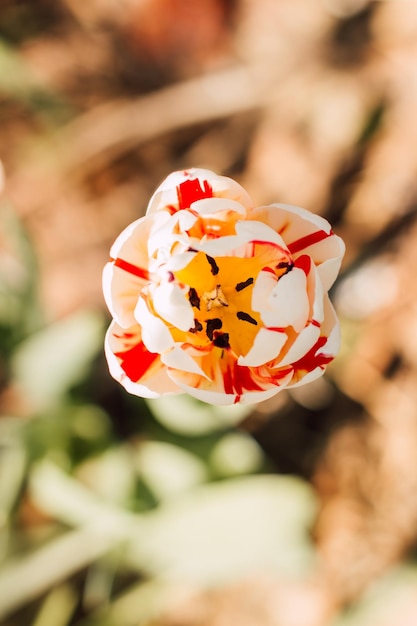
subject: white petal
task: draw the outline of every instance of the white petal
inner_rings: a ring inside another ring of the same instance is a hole
[[[340,350],[341,338],[340,326],[338,320],[335,326],[328,337],[326,344],[322,347],[321,351],[325,354],[331,356],[331,355],[336,356]]]
[[[229,405],[233,405],[235,402],[235,395],[227,394],[223,392],[217,391],[213,391],[202,388],[198,388],[190,386],[182,382],[176,381],[176,383],[180,389],[185,392],[199,400],[213,405],[224,406]],[[172,371],[168,375],[172,376]]]
[[[304,385],[310,383],[319,378],[325,373],[325,369],[321,367],[318,367],[313,370],[306,373],[302,378],[298,380],[295,377],[296,382],[292,382],[288,383],[288,387],[292,389],[293,388]]]
[[[194,248],[205,253],[212,257],[221,256],[227,256],[232,251],[242,246],[247,243],[244,238],[236,235],[231,235],[203,241],[199,244],[193,245]]]
[[[111,248],[110,254],[112,261],[104,267],[103,278],[103,290],[106,303],[114,318],[125,328],[134,324],[133,311],[142,288],[149,282],[149,261],[147,251],[147,239],[155,221],[154,217],[146,218],[144,217],[130,224],[118,237]]]
[[[190,251],[188,252],[181,252],[177,254],[172,254],[167,261],[166,265],[166,269],[173,272],[178,271],[185,268],[193,259],[196,252]]]
[[[302,332],[297,337],[287,353],[279,363],[279,367],[290,365],[303,357],[316,343],[320,336],[320,328],[313,324],[311,324],[302,330]]]
[[[256,312],[260,312],[266,309],[267,305],[267,301],[272,290],[277,283],[277,277],[271,271],[260,271],[255,281],[252,294],[252,310]]]
[[[260,221],[250,220],[245,221],[238,221],[236,224],[236,232],[239,236],[243,237],[245,242],[258,241],[270,242],[281,246],[284,250],[288,250],[286,244],[283,238],[272,228],[268,225]]]
[[[195,388],[181,382],[177,382],[178,386],[185,392],[199,400],[213,405],[222,406],[226,406],[235,404],[238,398],[238,403],[246,405],[254,404],[269,399],[285,388],[287,380],[291,379],[291,376],[287,376],[279,386],[273,386],[263,391],[254,391],[243,393],[238,397],[237,395],[233,394],[229,394],[219,391],[214,391],[202,388]]]
[[[110,249],[110,256],[113,258],[117,258],[125,245],[128,244],[137,239],[140,241],[142,233],[147,234],[152,226],[153,222],[150,220],[148,222],[146,217],[142,217],[129,225],[124,229],[116,239]],[[132,261],[136,259],[136,254],[133,254],[133,259],[131,254],[127,260]]]
[[[191,304],[178,284],[172,282],[170,283],[162,283],[154,289],[152,294],[154,307],[156,312],[169,323],[181,330],[186,331],[194,326],[194,315]]]
[[[184,348],[179,345],[175,345],[173,349],[161,356],[161,360],[167,367],[201,376],[209,380],[209,378],[192,357]]]
[[[307,282],[305,273],[301,269],[295,268],[281,277],[272,290],[268,299],[268,309],[261,311],[261,319],[266,326],[284,328],[291,325],[299,333],[306,325],[309,315],[310,306],[307,291]]]
[[[244,206],[237,201],[226,198],[205,198],[207,199],[202,199],[195,202],[191,205],[192,210],[203,216],[213,214],[222,211],[232,211],[242,215],[246,215],[246,210]]]
[[[287,341],[287,335],[283,332],[272,331],[265,328],[261,328],[255,337],[253,345],[249,351],[245,356],[240,356],[237,364],[252,367],[254,367],[262,365],[276,358]]]
[[[166,213],[162,213],[151,217],[146,216],[139,219],[127,226],[117,238],[113,244],[110,251],[110,256],[115,259],[119,257],[134,265],[147,267],[148,254],[147,249],[147,242],[153,230],[160,228],[162,223],[166,222],[170,216]]]
[[[239,399],[239,403],[245,405],[249,405],[261,402],[266,400],[274,396],[285,388],[286,383],[280,383],[282,384],[270,388],[264,391],[259,391],[243,393]]]
[[[183,392],[181,391],[168,375],[166,369],[161,369],[153,376],[144,383],[135,383],[126,377],[121,383],[126,390],[133,395],[151,399],[163,396],[177,395]]]
[[[174,243],[181,240],[185,240],[188,236],[185,231],[191,228],[197,219],[197,217],[188,211],[180,211],[171,216],[167,212],[157,213],[159,220],[151,230],[147,239],[147,248],[149,257],[151,257],[157,252],[163,249],[167,250],[167,256],[168,256]]]
[[[311,319],[318,323],[322,323],[324,316],[324,296],[322,284],[317,269],[313,264],[311,270],[307,278],[308,288],[308,292],[311,308]]]
[[[324,302],[324,310],[325,314],[324,321],[322,325],[322,334],[328,337],[326,344],[322,347],[321,352],[330,355],[335,355],[340,351],[341,335],[339,322],[334,309],[328,297],[325,297]]]
[[[135,309],[135,318],[142,328],[142,340],[147,349],[151,352],[157,353],[161,353],[169,349],[174,345],[174,341],[170,332],[163,320],[153,315],[149,310],[144,298],[141,297],[139,300]]]
[[[336,257],[328,259],[317,266],[317,270],[319,274],[321,282],[325,291],[328,291],[333,284],[339,272],[343,256],[343,252]],[[338,238],[341,243],[342,239]]]
[[[134,311],[136,305],[141,291],[146,282],[142,279],[131,274],[120,268],[116,267],[113,262],[106,264],[103,270],[103,292],[105,301],[112,316],[119,325],[124,328],[129,328],[135,324]]]

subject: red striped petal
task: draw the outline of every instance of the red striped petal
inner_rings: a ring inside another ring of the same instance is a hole
[[[197,177],[196,179],[189,179],[177,186],[177,191],[179,206],[180,210],[189,208],[193,202],[203,199],[213,197],[213,191],[211,186],[207,180],[200,181]],[[201,185],[203,182],[203,188]]]
[[[287,245],[289,251],[294,254],[329,237],[333,235],[332,230],[328,233],[322,230],[314,232],[302,237]]]
[[[245,391],[263,391],[264,388],[258,385],[254,379],[251,369],[248,367],[239,365],[236,361],[226,369],[223,376],[225,393],[229,395],[236,394],[240,397]]]
[[[311,257],[305,254],[303,254],[295,260],[294,265],[296,267],[303,270],[307,277],[311,269]]]
[[[312,371],[318,367],[322,368],[330,362],[335,358],[331,355],[327,355],[320,353],[316,354],[320,349],[327,341],[327,337],[321,336],[317,341],[313,347],[302,357],[297,361],[292,364],[293,368],[296,370],[301,370]]]
[[[127,350],[115,353],[115,356],[120,359],[120,366],[132,382],[138,382],[159,356],[157,353],[152,353],[148,351],[142,341],[133,347]]]
[[[120,258],[112,259],[111,257],[110,261],[114,263],[115,266],[120,268],[129,273],[145,280],[149,280],[150,279],[148,270],[134,265]]]

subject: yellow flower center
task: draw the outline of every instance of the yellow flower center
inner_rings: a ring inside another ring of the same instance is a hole
[[[210,345],[222,349],[231,349],[237,357],[248,353],[262,324],[259,313],[252,310],[252,297],[255,280],[261,270],[266,268],[275,274],[277,279],[291,268],[292,262],[288,254],[275,244],[260,242],[252,244],[251,255],[247,257],[227,256],[213,258],[202,252],[196,252],[191,262],[182,270],[175,272],[175,279],[182,285],[188,287],[188,298],[194,312],[194,327],[185,332],[175,329],[173,335],[175,340],[190,343],[196,346],[205,347]]]

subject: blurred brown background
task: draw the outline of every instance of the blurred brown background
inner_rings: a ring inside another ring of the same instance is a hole
[[[38,271],[37,293],[45,325],[59,323],[82,311],[105,316],[101,292],[101,273],[112,241],[127,224],[143,214],[153,190],[171,170],[203,166],[234,178],[246,188],[256,204],[283,202],[299,205],[325,216],[346,242],[347,251],[340,278],[332,293],[342,323],[344,347],[324,380],[262,404],[246,415],[241,430],[255,439],[276,473],[296,476],[312,489],[318,505],[310,536],[318,562],[308,576],[295,579],[259,571],[213,586],[180,584],[180,591],[160,600],[161,610],[151,619],[117,613],[117,626],[139,624],[163,626],[412,626],[417,623],[417,572],[414,556],[417,533],[417,3],[412,0],[37,0],[3,0],[0,7],[0,158],[6,171],[2,210],[12,210],[31,241]],[[96,619],[81,599],[86,580],[82,576],[69,585],[75,599],[60,623],[41,616],[54,584],[16,600],[4,613],[7,625],[115,624],[111,611]],[[100,354],[90,365],[88,401],[110,416],[113,439],[102,446],[125,445],[150,433],[136,431],[120,393],[110,386]],[[33,526],[56,520],[25,487],[32,468],[29,463],[12,499],[9,526],[19,530],[16,553],[28,557],[42,542],[22,540]],[[13,378],[13,353],[20,339],[2,357],[0,407],[3,414],[21,420],[39,420],[39,413]],[[6,230],[0,233],[0,262],[16,254]],[[109,604],[133,581],[123,579],[106,597]],[[13,285],[19,281],[20,265],[3,263]],[[78,466],[73,456],[68,473]],[[29,601],[32,613],[23,612]]]

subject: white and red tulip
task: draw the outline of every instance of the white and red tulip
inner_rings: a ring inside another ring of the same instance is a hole
[[[279,204],[255,208],[245,190],[233,180],[201,168],[171,173],[160,186],[151,199],[145,216],[128,226],[115,241],[103,275],[104,295],[113,319],[106,336],[105,349],[111,374],[131,393],[148,398],[185,392],[210,404],[254,403],[271,397],[282,389],[306,383],[319,377],[338,352],[340,340],[339,324],[327,293],[338,273],[344,252],[344,242],[333,233],[326,220],[301,208]]]

